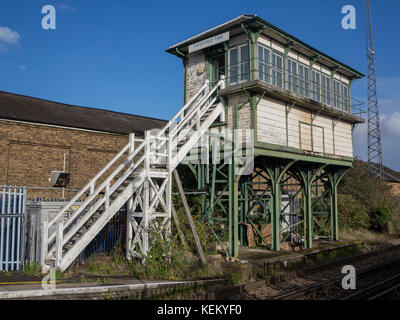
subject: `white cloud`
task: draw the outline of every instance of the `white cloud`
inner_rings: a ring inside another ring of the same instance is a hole
[[[74,12],[78,10],[73,6],[63,3],[57,3],[56,5],[57,9],[59,9],[63,11]]]
[[[378,103],[380,112],[380,118],[383,158],[384,164],[396,170],[400,171],[399,152],[400,124],[400,77],[389,77],[385,78],[377,78]],[[368,152],[368,142],[367,123],[358,125],[354,133],[354,151],[356,156],[366,160]],[[359,92],[366,92],[365,87]],[[367,121],[367,113],[364,116]],[[367,109],[367,105],[365,105],[365,110]],[[366,101],[368,99],[362,99]]]
[[[0,26],[0,44],[1,42],[3,46],[6,45],[17,45],[19,42],[21,38],[18,32],[14,31],[7,27],[4,27]]]
[[[389,115],[385,114],[381,114],[380,118],[381,124],[382,133],[383,137],[400,137],[400,112],[395,112]]]
[[[384,113],[388,113],[394,111],[400,110],[400,77],[392,77],[388,78],[377,78],[378,102],[380,112]]]

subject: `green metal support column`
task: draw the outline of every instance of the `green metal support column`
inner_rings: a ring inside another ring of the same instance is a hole
[[[238,256],[239,228],[239,184],[240,176],[234,175],[233,204],[233,237],[232,239],[233,243],[232,249],[232,254],[233,258]]]
[[[279,168],[274,168],[274,173],[273,178],[271,175],[271,197],[272,201],[271,224],[271,249],[274,251],[280,251],[280,225],[281,203],[281,195],[279,174]]]
[[[305,244],[304,248],[312,248],[313,223],[312,222],[312,193],[311,189],[312,183],[312,179],[308,177],[310,177],[310,172],[311,171],[307,170],[307,177],[304,181],[304,201],[305,199],[304,206],[304,226]]]
[[[250,62],[249,65],[250,73],[249,77],[250,81],[256,80],[257,78],[257,68],[256,64],[257,56],[257,42],[262,29],[254,30],[253,30],[246,25],[242,23],[241,25],[242,29],[248,36],[249,40],[248,39],[249,47],[249,58]]]
[[[231,257],[237,257],[238,255],[239,226],[239,185],[240,175],[237,175],[236,169],[235,156],[236,145],[237,137],[237,133],[234,129],[232,138],[233,142],[232,149],[233,151],[230,157],[231,159],[231,163],[229,166],[229,225],[229,249]],[[239,128],[239,105],[237,102],[235,105],[235,129]]]
[[[304,225],[304,246],[307,250],[307,248],[312,248],[313,232],[313,225],[312,202],[312,185],[317,175],[321,170],[328,165],[323,165],[317,168],[309,167],[305,167],[299,168],[299,173],[301,177],[301,182],[303,190],[303,195]]]
[[[228,245],[229,253],[231,257],[237,257],[238,253],[238,184],[235,180],[235,166],[233,162],[233,156],[232,161],[228,168],[229,172],[228,176],[229,182],[229,223],[228,221],[229,226],[228,235],[229,241]]]
[[[249,210],[249,198],[248,181],[248,177],[241,185],[241,192],[243,200],[242,203],[241,209],[240,226],[240,234],[239,232],[241,246],[242,245],[246,245],[246,226],[244,225],[247,221],[246,220],[246,214]]]
[[[336,187],[335,185],[331,187],[330,192],[330,207],[331,227],[331,239],[334,240],[339,240],[338,225],[338,218],[337,197],[337,185]]]
[[[327,178],[328,176],[328,186],[330,194],[330,206],[331,240],[339,240],[338,216],[337,192],[337,188],[339,183],[343,177],[347,172],[350,169],[348,168],[345,169],[342,168],[338,169],[331,169],[328,173]]]
[[[296,161],[292,161],[286,164],[272,163],[264,167],[268,174],[270,178],[271,196],[272,203],[271,220],[271,250],[276,251],[280,251],[280,226],[282,206],[281,187],[281,181],[284,175],[287,171]]]

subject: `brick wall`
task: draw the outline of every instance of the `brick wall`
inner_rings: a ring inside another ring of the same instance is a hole
[[[199,90],[204,84],[207,77],[207,72],[205,56],[202,52],[196,52],[188,55],[188,62],[186,67],[187,69],[186,82],[187,98],[188,102]]]
[[[400,196],[400,183],[387,182],[387,185],[391,186],[393,195]]]
[[[122,149],[128,142],[128,136],[115,134],[101,133],[24,123],[13,122],[0,120],[0,185],[13,185],[33,187],[52,188],[50,180],[52,171],[63,170],[64,153],[66,157],[66,171],[71,174],[68,189],[80,189]],[[43,197],[60,198],[62,194],[61,189],[59,191],[32,189],[28,189],[28,197]],[[70,197],[74,196],[75,191],[66,191],[65,196]]]

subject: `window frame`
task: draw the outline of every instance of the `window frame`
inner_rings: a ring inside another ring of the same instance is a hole
[[[299,94],[305,97],[311,98],[310,97],[310,70],[311,70],[310,66],[307,66],[306,64],[299,62],[298,69],[299,89]],[[308,76],[302,78],[300,74],[300,68],[303,68],[304,72],[305,70],[308,71],[303,74]],[[302,84],[302,81],[305,85],[304,87],[300,84]]]
[[[321,91],[321,71],[320,71],[316,69],[312,69],[312,99],[316,101],[321,103],[321,96],[322,98]],[[318,80],[319,78],[318,85],[314,79],[314,74],[318,75]],[[316,91],[315,87],[318,87],[318,94]],[[318,99],[315,97],[318,96]]]
[[[250,77],[250,57],[249,46],[248,41],[244,43],[238,44],[228,48],[228,72],[229,82],[228,80],[229,85],[233,85],[238,84],[249,81]],[[237,59],[236,66],[232,68],[231,59],[231,53],[233,50],[237,50]],[[246,61],[242,61],[242,48],[247,47],[247,55],[248,59]],[[232,70],[236,70],[236,74],[235,77],[236,81],[232,81]],[[243,68],[247,69],[247,73],[242,73]]]
[[[271,84],[271,63],[272,65],[271,59],[272,53],[272,49],[263,44],[259,42],[257,42],[257,50],[258,68],[258,72],[257,76],[259,80],[266,82]],[[269,52],[268,53],[268,60],[266,63],[264,58],[265,56],[265,51]],[[263,52],[262,59],[261,61],[260,54],[260,50],[261,48]],[[262,63],[262,68],[261,66]]]
[[[322,72],[321,73],[321,90],[320,90],[322,94],[322,102],[327,105],[331,106],[332,100],[332,77]],[[327,88],[326,84],[325,80],[328,80],[328,86]]]
[[[287,57],[286,60],[287,69],[286,67],[287,85],[286,84],[287,90],[291,91],[295,93],[298,93],[299,89],[298,85],[299,69],[299,62],[295,60],[292,58]],[[296,66],[294,75],[292,69],[293,64],[294,65]],[[289,64],[290,66],[290,70],[292,71],[289,71]],[[294,82],[290,81],[294,79]],[[293,86],[294,88],[291,87]]]
[[[272,68],[271,77],[271,84],[274,86],[282,89],[285,88],[285,64],[285,58],[283,54],[275,50],[272,50],[271,57],[271,70]],[[275,65],[274,61],[277,57],[281,58],[281,68],[280,66],[281,71],[277,71],[278,67]],[[279,80],[281,81],[281,85],[279,87],[278,83],[278,79],[277,75],[280,74],[281,76]]]

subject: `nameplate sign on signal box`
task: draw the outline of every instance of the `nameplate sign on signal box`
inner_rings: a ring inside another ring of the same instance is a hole
[[[213,37],[200,41],[189,46],[189,53],[190,53],[209,47],[229,40],[229,32],[225,32],[225,33],[217,35]]]

